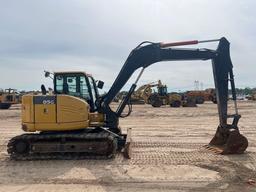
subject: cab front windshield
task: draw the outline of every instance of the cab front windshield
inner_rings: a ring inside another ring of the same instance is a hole
[[[164,95],[167,94],[167,87],[165,86],[161,86],[163,87],[159,87],[158,90],[158,91],[160,95]]]

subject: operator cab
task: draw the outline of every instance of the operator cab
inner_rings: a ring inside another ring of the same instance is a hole
[[[90,106],[90,108],[91,112],[96,111],[96,107],[95,103],[96,99],[98,99],[99,96],[97,87],[95,82],[92,76],[83,72],[56,72],[53,79],[54,83],[54,90],[55,94],[64,94],[73,96],[78,97],[85,100]]]
[[[160,96],[164,96],[167,95],[168,91],[167,93],[167,86],[159,86],[158,89],[158,93]]]

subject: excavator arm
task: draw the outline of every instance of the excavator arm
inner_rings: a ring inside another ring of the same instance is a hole
[[[161,61],[170,61],[193,60],[207,60],[212,59],[213,69],[214,78],[216,91],[218,102],[218,108],[220,116],[220,123],[225,125],[226,121],[225,119],[227,116],[227,107],[228,89],[228,77],[231,72],[232,74],[232,65],[231,60],[229,54],[229,42],[224,38],[219,39],[219,44],[217,50],[201,49],[179,49],[169,48],[167,47],[176,46],[180,44],[174,43],[170,44],[156,43],[151,43],[145,46],[144,47],[142,43],[131,52],[118,75],[110,89],[106,95],[102,99],[100,107],[105,110],[108,110],[110,104],[113,99],[126,83],[132,75],[137,69],[142,68],[138,78],[131,88],[129,92],[132,94],[136,87],[137,82],[142,74],[145,68],[153,64],[157,63]],[[121,103],[118,109],[115,113],[116,113],[119,117],[127,103],[126,98]],[[194,43],[196,41],[191,41],[187,43]],[[235,89],[234,91],[234,98],[235,96]],[[183,42],[181,45],[185,45]]]
[[[232,153],[241,152],[245,150],[248,144],[247,140],[240,134],[237,126],[240,116],[237,110],[235,86],[234,80],[233,69],[232,71],[233,66],[230,57],[230,44],[227,39],[223,37],[223,38],[214,41],[220,41],[216,50],[204,49],[185,49],[171,48],[175,46],[197,44],[202,42],[195,41],[172,43],[159,43],[143,42],[131,52],[118,75],[107,94],[98,103],[98,109],[106,114],[106,126],[112,129],[112,131],[119,132],[118,127],[118,120],[122,113],[137,85],[137,83],[145,68],[153,64],[163,61],[178,61],[201,60],[212,60],[213,74],[215,85],[219,117],[219,125],[215,136],[210,143],[211,146],[220,146],[223,148],[222,153]],[[135,71],[140,68],[142,68],[140,73],[134,84],[131,87],[128,93],[115,112],[111,110],[110,106],[109,106],[112,100],[123,87]],[[233,100],[235,104],[235,114],[228,115],[228,87],[230,81]],[[237,145],[233,143],[231,144],[226,142],[230,139],[231,131],[236,139],[234,140],[239,140]],[[233,118],[232,124],[227,124],[227,118]],[[225,148],[228,145],[233,145],[226,150]]]

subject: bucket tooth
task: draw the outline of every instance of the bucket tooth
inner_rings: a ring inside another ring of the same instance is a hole
[[[227,154],[240,154],[244,152],[248,146],[248,141],[246,137],[239,133],[238,129],[230,129],[226,131],[223,131],[223,128],[219,127],[218,128],[215,135],[208,145],[204,147],[209,150],[212,151],[213,151],[218,154],[226,155]]]
[[[222,154],[223,150],[221,147],[211,146],[209,145],[205,148],[208,150],[216,154]]]

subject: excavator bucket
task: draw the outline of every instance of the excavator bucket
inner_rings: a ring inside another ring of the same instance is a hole
[[[129,128],[127,130],[126,142],[124,147],[123,154],[125,158],[131,159],[132,153],[132,145],[131,130],[133,129]]]
[[[215,153],[224,155],[229,154],[240,154],[244,152],[248,146],[248,142],[247,138],[240,134],[239,130],[235,129],[231,129],[227,131],[223,131],[223,129],[219,127],[218,128],[215,135],[208,145],[205,146],[207,149]]]

